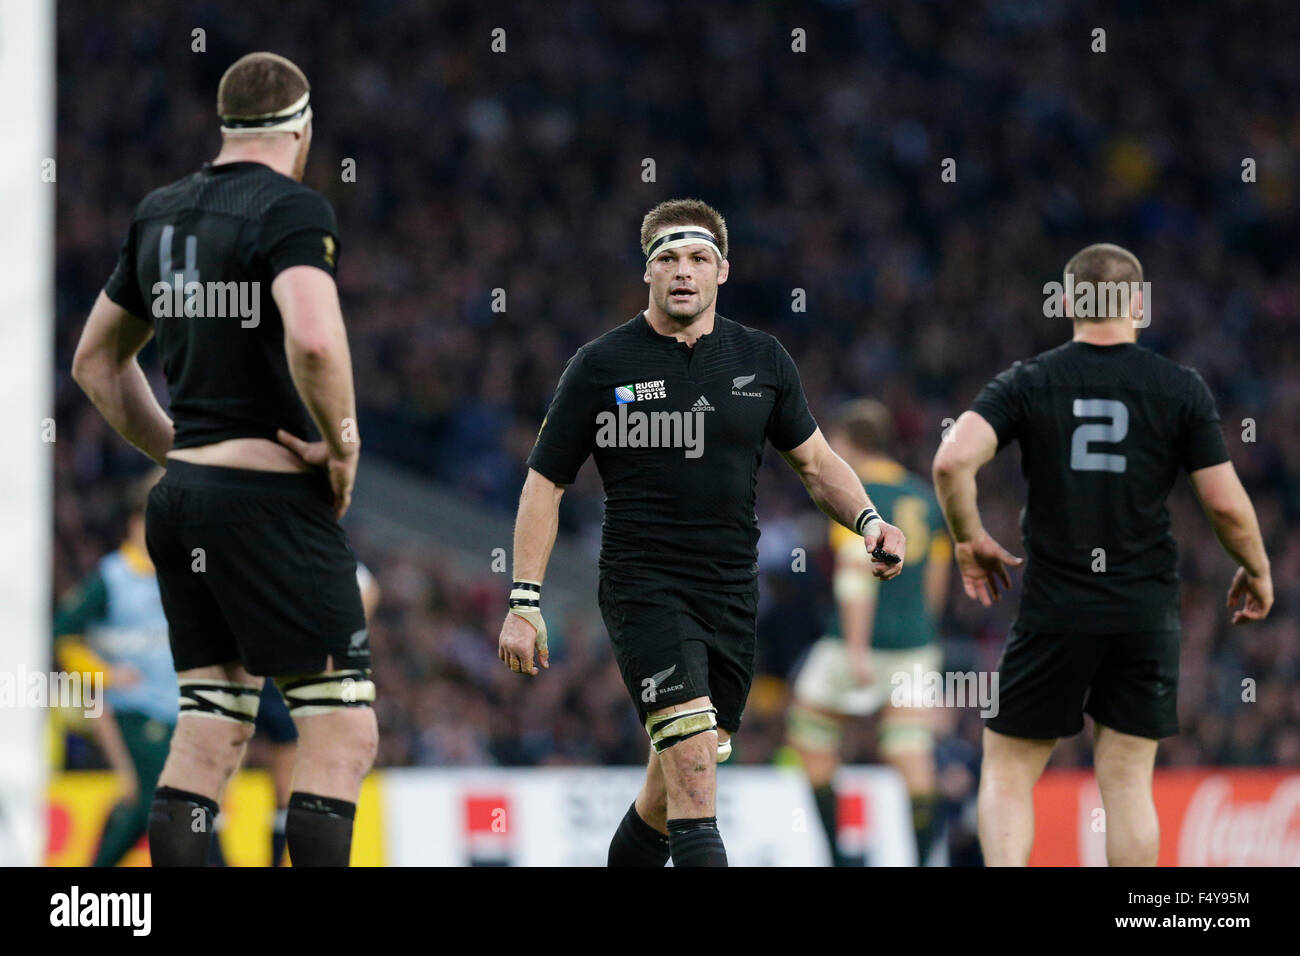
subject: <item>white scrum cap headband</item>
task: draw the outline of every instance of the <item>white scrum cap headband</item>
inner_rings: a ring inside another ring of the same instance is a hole
[[[301,131],[311,119],[312,113],[309,103],[310,91],[303,94],[295,103],[276,112],[254,116],[245,116],[223,115],[221,131],[226,134],[241,134],[271,132],[286,132],[295,133]]]
[[[720,263],[724,258],[717,243],[715,236],[704,227],[673,225],[660,230],[651,240],[646,250],[647,264],[661,251],[701,243],[711,246]]]

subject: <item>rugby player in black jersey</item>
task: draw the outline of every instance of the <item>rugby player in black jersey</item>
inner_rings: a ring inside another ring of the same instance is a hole
[[[514,534],[514,582],[498,655],[515,672],[536,676],[535,649],[547,668],[546,632],[540,609],[542,580],[556,533],[559,499],[588,456],[594,456],[606,490],[598,600],[623,678],[652,742],[646,780],[610,844],[609,865],[697,865],[727,865],[715,813],[716,762],[726,758],[739,725],[753,675],[757,589],[755,487],[764,444],[769,440],[801,477],[815,503],[833,519],[863,535],[877,577],[889,579],[901,572],[905,543],[901,531],[879,518],[855,472],[831,450],[810,413],[795,365],[774,337],[715,314],[717,287],[728,279],[727,230],[721,215],[701,201],[675,200],[658,205],[643,220],[641,238],[649,300],[647,310],[577,350],[562,376],[530,456]]]
[[[935,485],[954,539],[956,558],[966,595],[988,606],[1011,586],[1007,567],[1022,564],[984,531],[976,503],[976,471],[1007,444],[1018,441],[1028,489],[1020,526],[1028,558],[1018,616],[1000,662],[998,712],[987,719],[978,806],[980,842],[988,865],[1026,865],[1034,834],[1032,790],[1058,739],[1080,732],[1085,712],[1095,719],[1094,764],[1106,816],[1106,854],[1111,865],[1155,865],[1160,837],[1151,788],[1158,739],[1178,733],[1176,702],[1180,633],[1177,553],[1165,502],[1175,480],[1185,470],[1222,546],[1239,567],[1226,596],[1234,625],[1265,618],[1274,600],[1270,569],[1254,509],[1229,460],[1213,397],[1198,374],[1135,344],[1146,301],[1141,264],[1130,252],[1113,244],[1097,244],[1079,251],[1066,266],[1065,313],[1075,318],[1072,341],[1007,369],[988,384],[941,443],[933,464]],[[1085,293],[1095,306],[1079,307]]]
[[[223,131],[220,154],[199,171],[147,195],[136,210],[116,268],[92,309],[74,359],[73,376],[118,433],[167,470],[149,498],[146,522],[181,690],[180,717],[153,804],[148,836],[154,865],[204,865],[222,789],[238,766],[253,726],[264,676],[275,678],[301,735],[286,825],[288,849],[295,866],[348,865],[356,798],[377,746],[368,638],[356,576],[356,559],[338,522],[349,505],[359,453],[350,357],[334,279],[338,250],[336,218],[326,198],[301,184],[312,131],[308,80],[292,62],[271,53],[252,53],[235,62],[222,77],[216,101]],[[170,395],[171,418],[158,406],[136,357],[154,336]]]

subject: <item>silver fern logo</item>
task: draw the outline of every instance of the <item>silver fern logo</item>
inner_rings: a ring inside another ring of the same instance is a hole
[[[642,680],[642,692],[641,697],[643,702],[650,703],[654,702],[657,696],[659,685],[674,673],[677,665],[674,664],[668,668]]]

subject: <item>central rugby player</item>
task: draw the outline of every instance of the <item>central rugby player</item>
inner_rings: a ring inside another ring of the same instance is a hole
[[[338,520],[348,507],[359,455],[350,357],[335,282],[337,227],[329,201],[301,183],[313,131],[308,81],[295,64],[271,53],[252,53],[233,63],[219,82],[217,111],[222,121],[222,151],[199,171],[150,193],[137,208],[117,266],[91,311],[74,358],[73,375],[116,431],[167,470],[147,502],[146,539],[159,584],[180,691],[179,718],[152,807],[148,836],[153,865],[204,865],[220,798],[252,735],[264,675],[273,677],[284,694],[301,737],[286,825],[289,853],[296,866],[347,865],[358,793],[377,746],[368,639],[353,554]],[[155,335],[175,421],[159,407],[136,356]],[[183,309],[174,308],[172,287],[184,289]]]
[[[619,667],[652,744],[645,783],[611,840],[609,865],[664,866],[670,855],[675,866],[726,866],[727,858],[715,816],[716,763],[727,758],[752,682],[756,634],[757,586],[755,490],[764,444],[770,441],[802,479],[815,503],[829,516],[862,535],[877,577],[889,579],[901,572],[905,536],[876,513],[855,471],[832,451],[809,411],[796,366],[776,338],[715,314],[716,290],[728,277],[726,224],[716,210],[697,200],[674,200],[655,207],[643,220],[640,236],[650,301],[645,311],[579,349],[564,371],[529,459],[514,535],[514,583],[499,646],[499,656],[515,672],[536,676],[535,650],[547,667],[546,629],[540,609],[543,576],[556,535],[560,497],[589,455],[595,458],[606,492],[598,599]]]

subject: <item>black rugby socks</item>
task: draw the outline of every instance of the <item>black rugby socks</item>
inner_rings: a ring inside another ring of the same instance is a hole
[[[726,867],[728,863],[725,848],[717,826],[716,817],[671,819],[667,821],[671,854],[674,867],[701,866]]]
[[[295,867],[345,867],[349,865],[352,835],[356,804],[338,799],[295,791],[290,797],[286,825],[286,842],[291,864]]]
[[[207,865],[210,845],[214,832],[218,806],[216,802],[201,795],[161,785],[156,789],[151,809],[148,830],[148,838],[152,866],[158,867],[186,866],[201,867]]]
[[[611,867],[664,867],[670,855],[669,837],[642,820],[633,802],[622,820],[610,844],[607,865]]]
[[[936,841],[943,828],[943,821],[939,812],[940,806],[937,793],[913,795],[911,799],[912,813],[912,821],[917,843],[919,866],[924,866]]]

